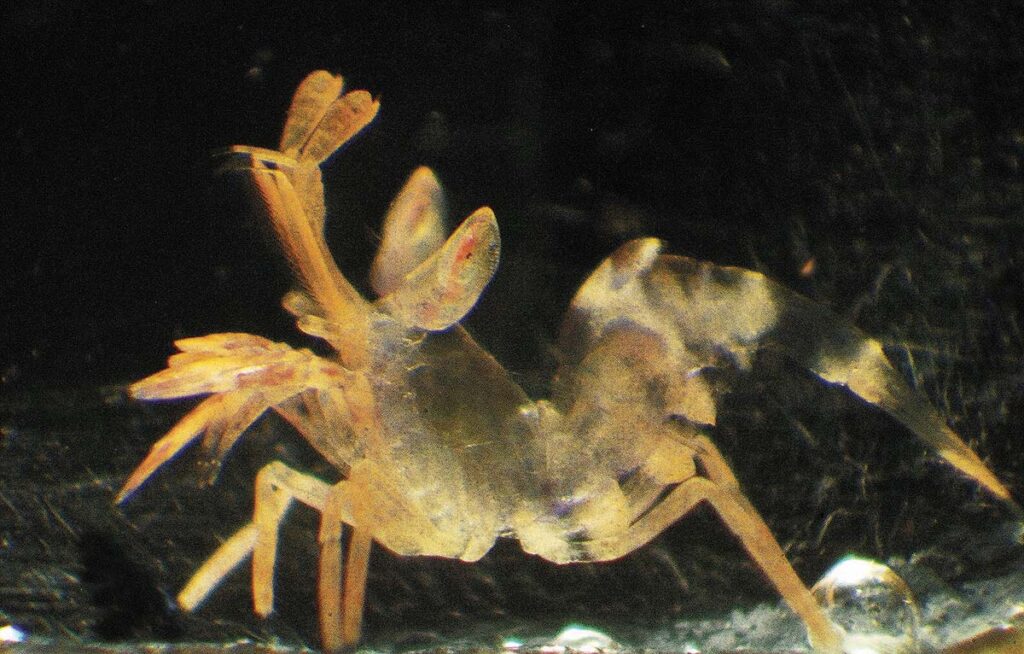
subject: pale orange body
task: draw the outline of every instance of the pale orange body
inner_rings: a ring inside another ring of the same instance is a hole
[[[358,641],[369,551],[373,541],[400,555],[435,555],[473,561],[485,554],[499,536],[516,538],[525,550],[557,563],[610,560],[635,551],[703,501],[714,508],[805,624],[812,644],[821,651],[839,652],[842,636],[823,614],[707,435],[716,418],[716,394],[705,373],[715,367],[747,368],[759,349],[772,348],[828,383],[837,384],[893,416],[963,472],[1012,505],[1008,491],[926,402],[890,366],[878,344],[827,310],[756,273],[662,254],[659,241],[644,238],[624,244],[584,282],[569,308],[559,340],[564,359],[547,400],[531,401],[503,367],[459,325],[495,272],[499,251],[498,223],[489,208],[478,209],[445,240],[442,191],[428,169],[415,171],[388,213],[370,281],[379,298],[371,303],[354,290],[331,258],[323,234],[325,212],[319,164],[373,119],[379,105],[363,90],[342,95],[342,79],[318,70],[297,89],[278,151],[235,146],[229,168],[249,173],[303,288],[284,298],[301,331],[327,342],[337,353],[331,359],[248,334],[216,334],[181,340],[168,368],[131,386],[133,396],[144,399],[208,396],[156,444],[117,497],[124,501],[163,464],[200,436],[209,454],[219,462],[248,427],[269,408],[282,415],[344,478],[333,485],[274,461],[257,475],[254,517],[211,556],[178,596],[182,607],[192,610],[245,558],[252,555],[254,608],[265,616],[273,607],[273,571],[279,524],[295,500],[321,511],[319,597],[324,647],[338,649]],[[352,529],[344,569],[341,563],[343,524]]]

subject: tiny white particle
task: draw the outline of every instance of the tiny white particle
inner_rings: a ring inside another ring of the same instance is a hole
[[[14,625],[6,625],[1,627],[0,628],[0,643],[19,643],[24,641],[26,636],[25,632],[24,632]]]

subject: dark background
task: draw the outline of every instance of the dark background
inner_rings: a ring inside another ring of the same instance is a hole
[[[472,331],[535,395],[543,395],[556,355],[552,347],[560,315],[578,283],[614,246],[635,235],[662,236],[675,252],[759,270],[834,308],[882,341],[891,357],[1016,491],[1021,479],[1022,368],[1021,296],[1024,283],[1021,157],[1024,153],[1024,16],[1014,2],[718,1],[623,3],[613,9],[576,3],[369,2],[235,3],[15,1],[0,9],[4,163],[0,180],[0,394],[4,399],[0,491],[54,494],[71,536],[45,564],[88,584],[127,560],[142,561],[143,592],[172,593],[245,507],[213,519],[144,494],[126,517],[99,517],[117,484],[179,409],[141,409],[125,401],[119,385],[161,368],[175,337],[236,329],[300,343],[279,303],[290,277],[240,180],[214,177],[213,150],[236,143],[273,146],[294,87],[309,70],[326,67],[381,98],[380,117],[326,168],[330,241],[343,270],[361,288],[387,203],[415,165],[431,164],[447,186],[454,219],[488,203],[503,227],[503,267],[468,322]],[[848,550],[885,558],[936,546],[947,576],[969,575],[971,566],[949,543],[1003,515],[983,497],[940,465],[900,428],[846,397],[800,378],[754,377],[721,402],[722,424],[715,436],[808,581]],[[657,618],[702,607],[706,584],[768,593],[715,520],[700,514],[616,573],[556,570],[502,546],[477,579],[454,563],[439,574],[402,561],[375,562],[370,629],[390,626],[389,615],[428,625],[478,611],[493,616],[579,605],[579,613],[623,615],[654,605]],[[119,614],[94,596],[67,591],[82,611],[49,620],[45,608],[19,609],[39,630],[111,637],[220,633],[182,627],[160,607],[141,617]],[[48,548],[17,558],[14,532],[5,532],[8,573],[18,559],[20,585]],[[307,593],[284,630],[311,640]],[[189,546],[163,537],[185,524],[211,532]],[[233,606],[250,630],[275,629],[248,619],[242,579]],[[657,604],[614,579],[649,579]],[[710,572],[700,556],[722,556],[737,571]],[[463,590],[439,591],[437,579],[455,577]],[[95,502],[74,493],[84,483]],[[301,575],[312,564],[298,552]]]

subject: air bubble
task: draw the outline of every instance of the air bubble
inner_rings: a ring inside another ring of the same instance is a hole
[[[570,625],[562,630],[549,645],[558,648],[583,654],[598,654],[621,651],[622,647],[609,636],[595,629],[578,625]]]
[[[904,580],[888,566],[873,560],[850,556],[839,561],[813,586],[812,592],[832,622],[845,631],[844,650],[850,654],[912,654],[919,651],[918,636],[920,612],[912,593]]]

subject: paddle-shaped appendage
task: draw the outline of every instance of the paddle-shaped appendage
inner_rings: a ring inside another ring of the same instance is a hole
[[[299,153],[323,118],[331,104],[340,97],[344,84],[342,77],[323,70],[317,70],[306,76],[296,89],[288,111],[279,146],[280,152],[294,159],[299,159]]]
[[[378,307],[407,326],[430,331],[440,331],[458,322],[475,304],[483,290],[495,273],[498,263],[500,247],[499,231],[494,213],[485,206],[473,213],[453,233],[441,248],[405,276],[400,285],[377,302]]]
[[[381,243],[371,268],[370,279],[373,290],[379,296],[383,296],[395,290],[409,273],[441,247],[445,241],[446,227],[446,211],[443,191],[436,176],[429,168],[421,167],[413,172],[390,206],[383,222]]]
[[[308,161],[318,165],[329,157],[371,121],[379,109],[379,105],[366,90],[357,90],[342,95],[343,78],[321,70],[310,74],[301,82],[294,95],[288,112],[279,147],[281,153],[300,162]]]

